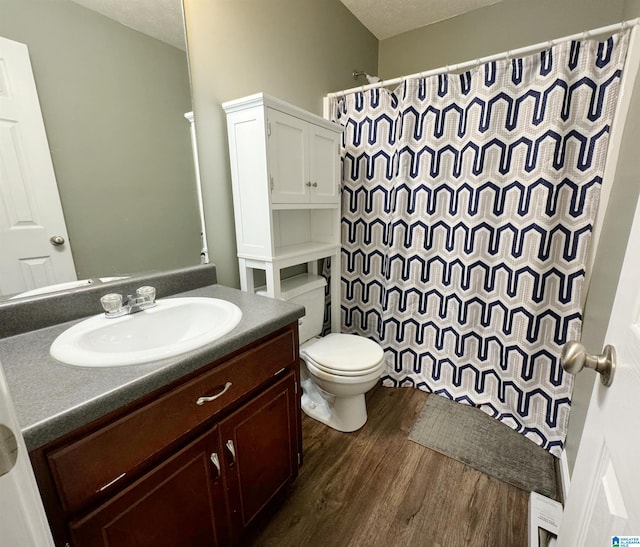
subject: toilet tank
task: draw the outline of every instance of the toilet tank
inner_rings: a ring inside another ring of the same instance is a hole
[[[301,305],[305,307],[305,316],[299,320],[299,340],[300,344],[312,338],[321,334],[323,326],[326,279],[317,275],[305,273],[281,281],[281,300],[292,302]],[[258,294],[265,295],[266,290],[257,290]]]

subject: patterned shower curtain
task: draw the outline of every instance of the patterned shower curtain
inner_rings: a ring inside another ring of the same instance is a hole
[[[604,40],[567,41],[532,56],[488,63],[468,72],[407,80],[392,92],[379,88],[338,97],[332,103],[333,119],[343,125],[342,330],[373,338],[384,347],[386,359],[383,385],[418,388],[478,407],[559,457],[565,438],[574,379],[560,367],[559,356],[564,342],[581,338],[581,295],[592,228],[597,209],[609,138],[628,41],[627,31]]]

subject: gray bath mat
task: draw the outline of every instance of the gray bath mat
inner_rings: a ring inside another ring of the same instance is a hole
[[[557,501],[559,492],[557,486],[554,456],[510,428],[487,415],[479,409],[452,401],[442,396],[430,394],[409,436],[410,440],[464,463],[488,475],[528,491],[535,491]]]

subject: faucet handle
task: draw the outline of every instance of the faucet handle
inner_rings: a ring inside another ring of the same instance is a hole
[[[103,308],[107,314],[112,314],[122,309],[122,295],[115,293],[110,293],[101,297],[100,301]]]
[[[149,286],[141,286],[136,291],[136,297],[144,299],[145,302],[154,302],[155,300],[156,291],[155,287]]]

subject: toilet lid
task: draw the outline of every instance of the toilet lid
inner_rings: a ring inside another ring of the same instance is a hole
[[[383,351],[379,344],[362,336],[345,334],[331,333],[306,348],[304,352],[314,363],[319,368],[327,371],[340,373],[348,375],[354,374],[364,374],[380,365],[383,358]]]

